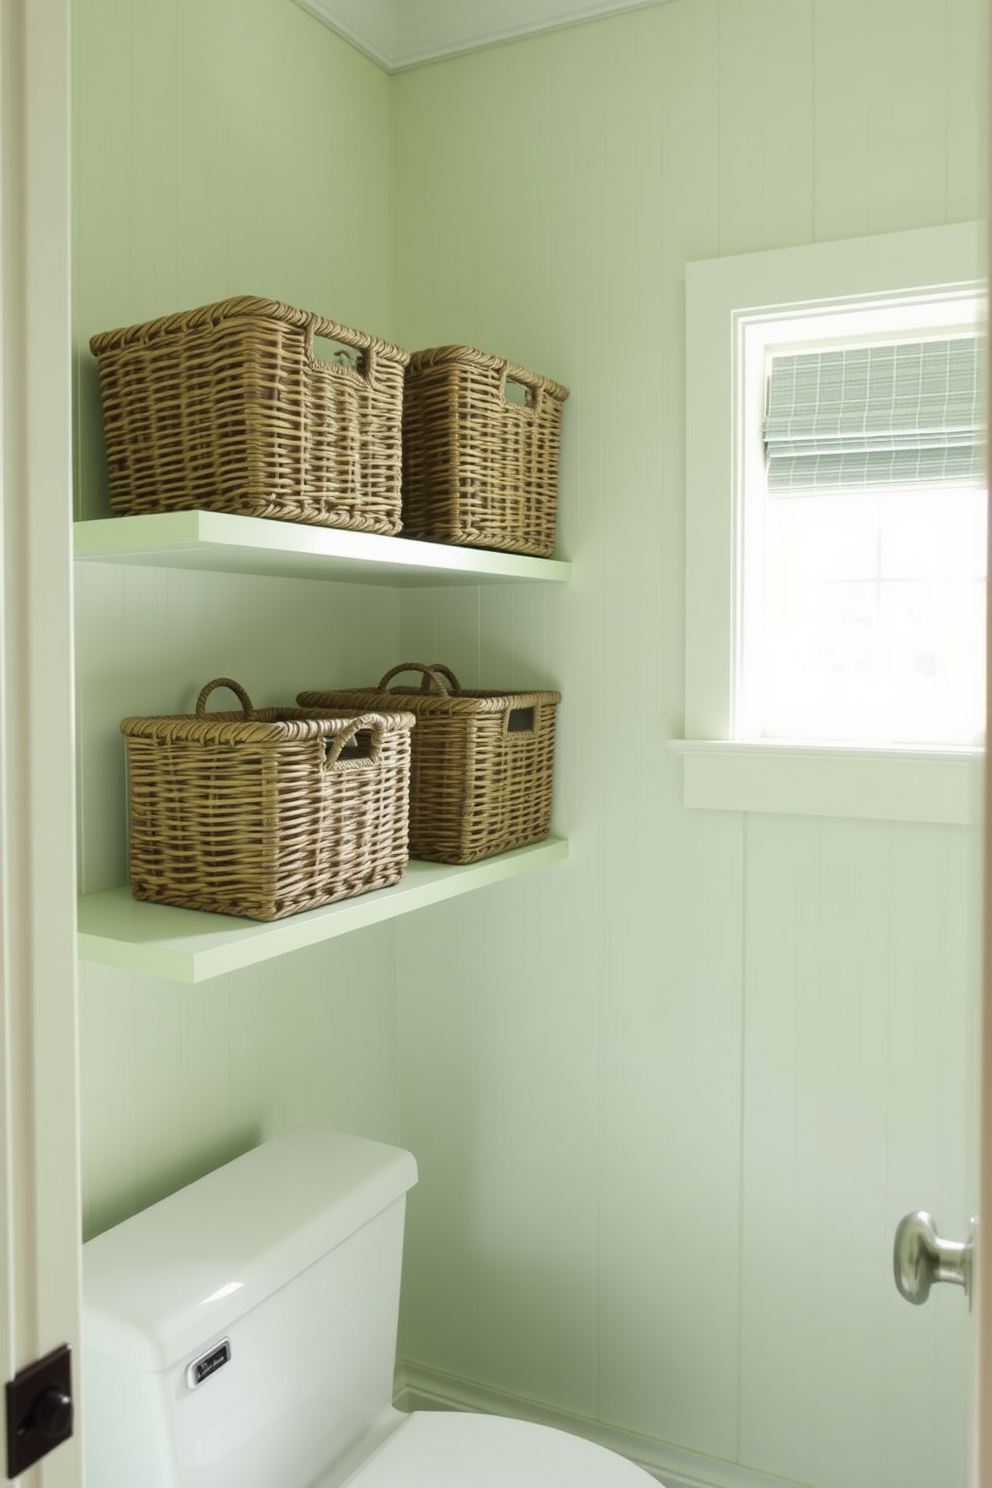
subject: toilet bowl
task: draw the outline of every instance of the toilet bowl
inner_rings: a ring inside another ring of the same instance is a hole
[[[416,1163],[407,1151],[311,1126],[274,1138],[83,1246],[83,1406],[87,1488],[401,1488],[656,1488],[654,1478],[619,1455],[565,1431],[499,1416],[443,1411],[399,1412],[391,1405],[406,1191],[416,1182]]]
[[[344,1482],[352,1488],[479,1488],[588,1488],[659,1488],[652,1477],[615,1453],[560,1430],[527,1422],[492,1416],[446,1412],[412,1412],[382,1448]]]

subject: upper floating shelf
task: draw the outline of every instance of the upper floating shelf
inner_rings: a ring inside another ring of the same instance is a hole
[[[462,867],[410,860],[402,883],[272,922],[261,922],[135,901],[126,887],[85,895],[78,901],[78,954],[81,959],[188,984],[197,983],[364,928],[562,860],[568,856],[568,841],[552,838]]]
[[[74,557],[83,561],[396,586],[429,586],[530,581],[567,582],[571,576],[570,562],[510,554],[201,510],[193,510],[82,521],[74,524]]]

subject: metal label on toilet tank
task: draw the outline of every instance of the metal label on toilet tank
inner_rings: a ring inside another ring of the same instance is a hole
[[[207,1379],[230,1361],[231,1357],[230,1339],[225,1339],[187,1366],[186,1381],[189,1389],[196,1389]]]

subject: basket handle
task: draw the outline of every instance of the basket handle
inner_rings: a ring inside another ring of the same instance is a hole
[[[246,691],[233,679],[221,677],[208,682],[201,690],[197,699],[195,712],[198,719],[206,716],[206,701],[210,694],[217,688],[226,688],[234,692],[242,707],[246,719],[254,719],[255,713],[253,705]]]
[[[406,671],[417,671],[422,672],[421,693],[445,696],[449,695],[449,690],[441,679],[442,675],[447,678],[452,692],[460,692],[461,688],[452,671],[444,665],[438,664],[431,666],[415,662],[406,662],[393,667],[380,681],[376,690],[384,691],[388,682],[394,677]]]
[[[332,769],[337,763],[342,752],[362,729],[370,730],[372,747],[371,760],[376,761],[381,753],[385,731],[385,721],[381,715],[374,713],[367,713],[353,720],[339,733],[335,735],[333,743],[327,752],[324,764],[324,769]]]
[[[325,368],[333,365],[318,357],[314,350],[314,339],[330,341],[347,350],[356,353],[357,359],[355,366],[349,366],[348,370],[368,382],[374,381],[374,347],[371,343],[373,338],[364,333],[357,332],[334,321],[312,314],[308,318],[305,330],[305,353],[313,368]]]
[[[441,663],[431,663],[430,671],[442,675],[447,681],[449,693],[458,694],[462,692],[462,687],[452,669]],[[428,689],[429,679],[425,676],[421,689],[425,693]]]
[[[501,374],[499,391],[502,403],[512,406],[525,408],[536,416],[540,416],[545,389],[542,377],[512,363],[507,363]],[[522,387],[526,394],[526,401],[522,403],[507,396],[507,383]]]

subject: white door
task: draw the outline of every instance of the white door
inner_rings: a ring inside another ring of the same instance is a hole
[[[81,1488],[81,1447],[66,1398],[78,1399],[80,1216],[77,1148],[71,609],[71,523],[69,249],[68,0],[2,0],[0,11],[0,618],[0,1198],[0,1345],[4,1394],[3,1476],[9,1472],[8,1443],[27,1467],[12,1474],[21,1488]],[[40,1372],[29,1367],[54,1352],[55,1358]],[[67,1389],[63,1345],[71,1348]]]
[[[897,1232],[894,1256],[897,1284],[911,1302],[926,1301],[933,1282],[948,1282],[969,1285],[974,1326],[974,1343],[970,1409],[969,1488],[992,1488],[992,1237],[992,968],[992,783],[986,754],[981,898],[983,972],[980,1017],[980,1067],[977,1217],[986,1216],[984,1225],[976,1222],[973,1236],[937,1236],[930,1214],[906,1215]],[[986,612],[987,652],[987,742],[992,740],[992,602]],[[989,572],[992,577],[992,514],[989,529]],[[992,265],[992,219],[988,231],[988,262]],[[992,375],[987,425],[992,430]]]
[[[992,781],[986,756],[983,873],[983,949],[984,953],[980,1121],[980,1176],[979,1213],[985,1221],[977,1227],[975,1281],[976,1345],[976,1372],[973,1413],[975,1422],[973,1488],[992,1488],[992,1283],[992,1145],[992,799]],[[988,669],[987,717],[992,721],[992,608],[991,604],[987,615]],[[987,728],[987,744],[992,738],[992,728]],[[992,430],[992,406],[990,402],[989,426]]]

